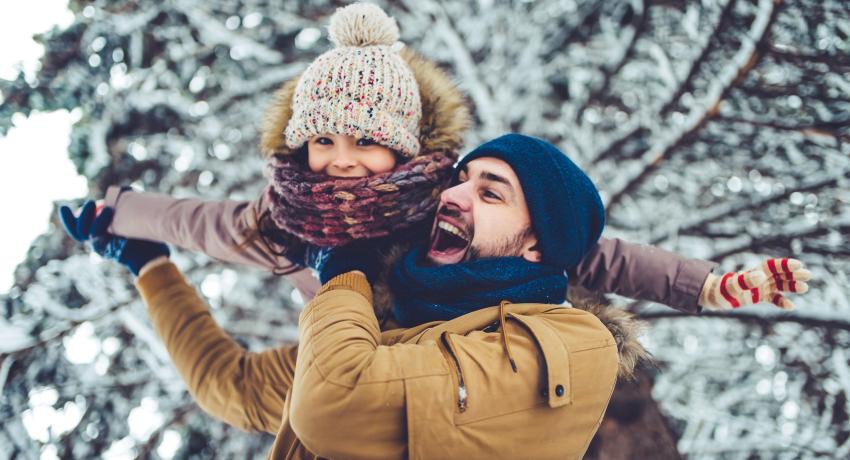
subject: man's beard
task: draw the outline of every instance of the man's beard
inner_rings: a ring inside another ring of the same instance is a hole
[[[516,234],[486,247],[477,247],[473,244],[467,252],[464,261],[472,261],[484,258],[511,257],[517,257],[522,255],[524,242],[525,243],[527,238],[533,235],[533,231],[530,225]]]

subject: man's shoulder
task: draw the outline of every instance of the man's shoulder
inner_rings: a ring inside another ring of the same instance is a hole
[[[571,353],[577,351],[593,348],[616,345],[613,335],[602,321],[593,313],[566,305],[540,304],[516,304],[525,308],[518,308],[516,312],[510,314],[530,329],[538,341],[545,340],[557,340],[563,343]]]

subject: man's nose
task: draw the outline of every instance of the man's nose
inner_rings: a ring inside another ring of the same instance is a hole
[[[463,212],[467,212],[471,209],[472,199],[472,188],[469,181],[461,183],[447,189],[440,194],[440,202],[441,206],[451,206]]]

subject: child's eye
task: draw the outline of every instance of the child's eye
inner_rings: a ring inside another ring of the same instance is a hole
[[[318,137],[314,142],[321,145],[332,145],[333,143],[331,139],[327,137]]]
[[[368,146],[377,145],[377,141],[376,143],[373,139],[367,138],[361,138],[357,140],[356,145],[359,146]]]

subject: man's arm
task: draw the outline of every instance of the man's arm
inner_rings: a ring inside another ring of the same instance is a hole
[[[193,397],[204,410],[223,421],[242,429],[276,433],[280,424],[285,399],[293,381],[297,346],[282,347],[255,353],[247,351],[230,338],[213,319],[207,306],[194,288],[190,286],[174,265],[164,257],[150,262],[142,268],[136,284],[148,308],[148,314],[155,329],[164,343],[177,369]]]
[[[702,289],[709,275],[718,264],[698,259],[690,259],[653,246],[634,244],[618,239],[601,238],[590,250],[577,267],[569,273],[570,282],[592,291],[616,293],[631,298],[656,302],[690,313],[696,313],[700,311],[698,303]]]
[[[365,276],[358,272],[349,272],[336,277],[326,284],[302,313],[299,323],[299,350],[289,414],[291,426],[301,442],[320,458],[407,458],[404,376],[447,374],[443,358],[436,344],[408,346],[380,346],[380,328],[372,307],[371,289]],[[398,366],[403,362],[411,367],[406,374]]]

